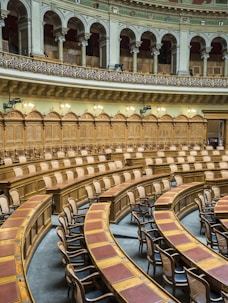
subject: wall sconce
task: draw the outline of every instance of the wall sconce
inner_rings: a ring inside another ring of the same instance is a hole
[[[131,106],[127,106],[126,108],[126,112],[134,112],[135,111],[135,107]]]
[[[102,112],[104,107],[101,105],[95,105],[94,104],[93,109],[95,113],[96,114],[99,110],[101,113],[101,110]]]
[[[165,113],[166,112],[166,108],[162,107],[157,107],[157,113],[160,115]]]
[[[188,110],[187,110],[189,114],[192,113],[196,113],[196,110],[192,108],[190,109],[189,107]]]
[[[30,109],[34,108],[35,105],[33,103],[29,102],[30,103],[24,102],[22,104],[23,109],[24,108],[32,108]]]
[[[61,103],[59,107],[61,108],[59,109],[70,109],[71,107],[71,105],[67,103]]]

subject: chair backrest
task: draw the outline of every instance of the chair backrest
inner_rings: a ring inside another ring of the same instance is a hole
[[[82,282],[79,279],[74,273],[74,269],[72,264],[68,264],[66,267],[68,273],[71,277],[72,281],[74,285],[74,296],[75,302],[77,302],[84,303],[89,302],[86,297],[84,286]],[[92,297],[91,300],[92,302]]]
[[[189,148],[187,145],[183,145],[182,147],[182,151],[183,150],[187,151]]]
[[[203,167],[202,163],[199,162],[195,162],[194,165],[195,170],[202,170],[203,168]]]
[[[76,154],[74,150],[68,150],[67,153],[68,157],[75,157]]]
[[[188,152],[190,153],[189,154],[192,156],[197,156],[197,151],[196,150],[192,150]]]
[[[180,163],[185,163],[185,158],[180,156],[177,157],[177,162]]]
[[[228,155],[222,155],[222,161],[227,162],[228,162]]]
[[[116,174],[113,174],[112,176],[114,181],[114,185],[116,186],[120,184],[121,182],[120,176]]]
[[[143,158],[143,153],[141,152],[137,152],[136,154],[136,158]]]
[[[77,203],[74,197],[68,197],[68,203],[70,204],[73,215],[77,215],[78,214],[78,210]]]
[[[85,174],[84,168],[82,167],[76,167],[77,178],[78,177],[83,177]]]
[[[20,206],[20,204],[21,204],[19,191],[15,188],[11,188],[9,191],[10,198],[11,198],[13,206]]]
[[[211,145],[207,145],[206,148],[206,150],[213,150],[213,146]]]
[[[107,190],[111,188],[111,181],[109,177],[103,177],[103,181],[105,190]]]
[[[203,156],[203,161],[206,162],[210,162],[211,161],[211,157],[209,156]]]
[[[165,157],[165,152],[163,151],[157,151],[157,157]]]
[[[227,293],[223,291],[221,291],[221,295],[223,299],[224,303],[228,303],[228,293]]]
[[[155,158],[154,160],[156,165],[163,164],[163,159],[159,157],[160,158]]]
[[[141,178],[141,171],[137,169],[138,170],[135,169],[133,170],[134,178],[137,179]]]
[[[187,163],[183,163],[182,166],[182,170],[185,171],[190,171],[190,165]]]
[[[3,159],[4,165],[8,166],[6,165],[12,165],[13,163],[13,161],[11,157],[6,157]]]
[[[222,178],[228,178],[228,170],[222,170],[220,171]]]
[[[159,182],[153,182],[153,184],[152,184],[156,195],[161,195],[162,194],[162,190],[161,183]]]
[[[63,183],[63,176],[61,172],[55,172],[54,174],[56,181],[57,184],[59,184]]]
[[[219,162],[219,165],[220,169],[228,169],[228,163],[224,161],[220,161],[222,162]]]
[[[22,167],[16,166],[17,167],[13,167],[14,172],[16,177],[20,177],[23,176],[23,171]]]
[[[116,165],[115,162],[108,162],[109,171],[110,170],[115,170],[116,169]]]
[[[199,303],[206,303],[211,302],[210,297],[210,287],[208,282],[198,273],[194,273],[193,270],[195,269],[191,268],[189,269],[185,268],[186,277],[187,277],[190,295],[190,297],[192,301],[190,302]]]
[[[143,152],[144,151],[144,147],[138,147],[137,151],[138,149],[138,152]]]
[[[86,167],[88,175],[90,175],[94,174],[95,171],[93,166],[88,166]]]
[[[36,168],[35,164],[29,164],[28,166],[28,170],[29,174],[35,174],[36,172]]]
[[[207,169],[209,169],[210,170],[215,168],[215,163],[213,162],[207,162],[206,165]]]
[[[68,225],[71,224],[73,224],[72,211],[70,204],[65,204],[67,205],[64,205],[63,209]]]
[[[199,145],[195,145],[194,147],[193,145],[193,149],[199,151],[200,150],[200,146]]]
[[[106,167],[105,164],[98,164],[98,168],[99,172],[105,172],[106,171]]]
[[[144,187],[145,186],[140,185],[138,186],[137,187],[138,194],[140,199],[142,199],[146,198],[146,191]]]
[[[76,165],[82,165],[83,163],[83,158],[81,157],[76,157],[75,159]]]
[[[198,198],[200,199],[203,210],[206,206],[206,202],[205,197],[203,193],[198,193]]]
[[[173,164],[174,162],[174,158],[172,157],[166,157],[166,162],[169,164]]]
[[[63,161],[64,167],[70,167],[71,166],[71,162],[70,159],[66,158],[64,158]]]
[[[178,148],[174,145],[171,145],[169,148],[170,151],[176,151],[177,149]]]
[[[125,182],[127,182],[131,180],[131,173],[126,171],[124,172],[123,173],[123,174]]]
[[[114,161],[117,169],[122,169],[123,168],[123,164],[121,160],[117,160],[115,161]]]
[[[8,199],[6,195],[2,194],[1,196],[0,194],[0,205],[1,213],[4,214],[9,214],[10,212],[9,203]]]
[[[99,181],[95,180],[94,179],[93,183],[96,195],[100,195],[102,192],[101,185]]]
[[[187,162],[192,163],[196,162],[195,161],[195,156],[190,155],[188,156],[187,157]]]
[[[221,194],[220,187],[215,185],[214,184],[211,188],[213,193],[213,199],[218,200],[221,198]]]
[[[153,171],[152,168],[145,168],[145,172],[146,176],[149,176],[153,175]]]
[[[71,170],[66,170],[66,172],[67,180],[70,181],[74,180],[74,172]]]
[[[110,148],[106,148],[105,151],[106,154],[111,154],[112,153],[112,149]]]
[[[212,193],[211,189],[205,189],[204,191],[206,202],[207,204],[211,204],[213,202],[212,199],[213,201],[212,197]]]
[[[218,150],[213,150],[212,153],[212,155],[220,155],[220,151]]]
[[[130,205],[135,205],[136,203],[135,197],[133,192],[129,191],[128,190],[127,194],[129,201]]]
[[[203,156],[207,156],[208,154],[208,150],[203,150],[199,153]]]
[[[224,150],[224,146],[220,146],[220,145],[215,148],[218,150]]]
[[[65,152],[63,151],[58,151],[57,153],[57,157],[58,159],[66,157],[65,156]]]
[[[117,153],[122,153],[123,152],[122,148],[118,147],[120,148],[116,148],[115,151]]]
[[[27,159],[25,155],[22,155],[18,157],[19,163],[26,163],[27,161]]]
[[[44,154],[44,158],[45,160],[49,160],[52,159],[52,154],[48,152]]]
[[[95,161],[93,156],[87,156],[86,159],[88,164],[94,163]]]
[[[58,160],[53,160],[52,159],[51,164],[52,169],[59,169],[59,164]]]
[[[88,199],[93,199],[94,198],[94,194],[93,189],[91,185],[87,185],[86,187],[85,185],[85,189],[87,194]]]
[[[209,180],[214,179],[214,172],[212,171],[206,171],[204,172],[205,176],[205,179]]]
[[[172,173],[174,173],[178,171],[178,166],[175,164],[170,164],[169,166],[171,174]]]
[[[129,147],[126,149],[127,153],[133,152],[134,151],[133,147]]]
[[[127,152],[128,153],[124,153],[123,156],[124,156],[124,160],[129,159],[131,158],[131,154]]]
[[[183,157],[187,156],[186,155],[186,151],[182,151],[184,150],[178,152],[178,156]]]
[[[47,162],[41,162],[40,165],[41,171],[48,171],[49,170],[49,166]]]
[[[52,178],[49,176],[43,176],[43,178],[45,185],[46,188],[51,188],[52,186]]]
[[[145,158],[146,167],[147,166],[154,164],[153,163],[153,159],[151,158]]]
[[[170,180],[167,178],[163,178],[162,181],[163,187],[163,191],[167,191],[171,189]]]
[[[173,257],[166,251],[162,249],[158,244],[157,246],[158,250],[160,254],[162,262],[162,268],[163,276],[167,278],[169,280],[174,282],[175,264]]]
[[[82,149],[81,151],[81,155],[85,156],[88,155],[88,151],[86,149]]]
[[[222,231],[218,230],[220,229],[215,228],[213,229],[217,239],[219,252],[223,255],[227,257],[228,257],[228,235]]]
[[[103,162],[106,161],[106,156],[104,155],[98,155],[98,158],[99,162]]]
[[[175,175],[174,177],[176,182],[176,186],[179,186],[183,184],[183,179],[181,175]]]

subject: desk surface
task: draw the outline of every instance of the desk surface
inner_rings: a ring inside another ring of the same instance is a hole
[[[104,278],[111,289],[119,298],[122,302],[135,303],[148,302],[146,303],[173,302],[179,302],[162,288],[131,261],[124,253],[117,244],[109,229],[109,221],[110,203],[95,203],[97,204],[92,204],[86,216],[85,223],[85,236],[87,247],[91,255],[94,262],[104,277]]]
[[[37,195],[32,197],[26,202],[25,202],[16,210],[10,216],[0,228],[0,303],[13,302],[11,303],[28,302],[33,302],[33,299],[26,281],[25,271],[26,272],[25,264],[26,262],[26,251],[23,246],[24,240],[24,234],[28,225],[40,206],[51,200],[51,195]],[[34,237],[39,235],[34,233]],[[42,223],[46,225],[46,222]],[[35,247],[35,241],[33,243]]]
[[[198,240],[198,239],[188,232],[180,222],[175,214],[174,210],[172,208],[163,210],[156,209],[154,212],[154,216],[157,226],[163,235],[167,240],[182,256],[187,263],[191,266],[197,267],[209,276],[213,282],[216,287],[220,289],[228,290],[228,264],[227,259],[218,254]],[[178,201],[178,195],[181,196],[182,192],[191,191],[191,188],[195,186],[195,183],[188,183],[190,184],[185,184],[176,188],[175,193],[175,200]],[[167,198],[170,204],[172,202],[169,191],[162,196],[162,197],[158,199],[159,204],[159,199],[163,200]]]

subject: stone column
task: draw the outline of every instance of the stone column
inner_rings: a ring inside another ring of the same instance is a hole
[[[201,55],[201,59],[203,59],[203,71],[202,76],[206,77],[207,75],[207,61],[210,56],[209,55],[210,50],[211,52],[211,47],[207,47],[209,48],[204,48],[206,49],[202,50]]]
[[[88,45],[88,39],[89,39],[91,34],[90,33],[87,33],[83,34],[83,36],[79,37],[79,46],[81,46],[81,66],[86,66],[86,48]]]
[[[63,44],[65,41],[65,36],[61,35],[63,34],[57,33],[55,39],[56,42],[57,40],[58,44],[58,58],[62,63],[63,61]]]
[[[151,56],[152,54],[154,59],[153,65],[153,69],[152,73],[155,74],[159,73],[158,72],[158,57],[160,53],[160,49],[162,46],[162,44],[157,44],[156,46],[152,48]]]
[[[3,21],[1,18],[0,23],[0,51],[3,51],[3,40],[2,33],[2,29],[5,25],[4,19]]]
[[[141,40],[140,42],[134,42],[136,43],[132,44],[130,53],[131,51],[133,58],[132,66],[132,70],[133,72],[137,72],[137,55],[139,52],[139,48],[141,44]]]
[[[228,54],[226,49],[223,53],[223,57],[222,58],[224,61],[224,70],[223,75],[224,77],[228,77]]]

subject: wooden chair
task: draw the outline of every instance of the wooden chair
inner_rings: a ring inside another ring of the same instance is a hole
[[[84,222],[86,214],[87,211],[89,207],[86,206],[80,207],[80,211],[77,205],[76,199],[73,197],[68,197],[68,202],[71,208],[71,214],[75,222],[80,223]]]
[[[184,267],[187,278],[190,297],[191,302],[198,303],[211,303],[215,302],[219,303],[223,303],[222,297],[218,294],[212,293],[210,286],[210,284],[206,281],[205,276],[204,274],[200,274],[197,270],[196,268],[185,268]]]
[[[36,174],[36,168],[35,164],[30,164],[26,167],[28,167],[28,173],[31,174]]]
[[[126,171],[124,172],[123,173],[125,183],[126,182],[130,181],[131,179],[131,173]]]
[[[70,159],[66,158],[64,159],[63,160],[64,167],[70,167],[71,166],[71,162]]]
[[[134,212],[139,215],[139,216],[144,217],[147,215],[149,215],[149,208],[143,204],[139,202],[136,202],[135,196],[133,192],[129,191],[127,193],[129,205],[130,205],[130,210],[131,214],[130,221],[131,223],[133,219],[133,212]]]
[[[11,215],[12,211],[10,210],[9,203],[8,199],[6,195],[2,194],[1,196],[0,194],[0,220],[1,224],[5,222],[7,218]]]
[[[105,162],[106,160],[106,155],[98,155],[98,158],[99,162]]]
[[[153,164],[153,159],[151,158],[145,158],[146,167],[148,167],[148,166]]]
[[[103,176],[105,177],[103,177],[104,189],[106,190],[110,189],[112,187],[111,183],[111,179],[108,177]]]
[[[64,183],[63,176],[61,172],[56,172],[55,171],[54,176],[56,180],[56,184],[60,184]]]
[[[23,168],[19,166],[15,166],[17,167],[13,167],[14,173],[16,177],[20,177],[23,176],[24,172],[23,174]]]
[[[74,172],[71,170],[66,170],[66,173],[67,181],[73,181],[74,179]]]
[[[43,176],[43,180],[45,184],[45,188],[48,189],[52,187],[53,186],[52,179],[50,176]]]
[[[167,164],[173,164],[175,162],[173,157],[166,157],[166,160]]]
[[[87,185],[86,187],[85,185],[86,194],[87,192],[88,203],[91,204],[95,202],[95,203],[98,202],[98,198],[95,194],[92,186],[91,185]]]
[[[133,172],[134,178],[137,179],[141,178],[141,171],[138,169],[134,169]]]
[[[9,195],[11,199],[11,201],[10,206],[9,204],[10,209],[14,209],[14,210],[20,206],[22,202],[21,198],[20,200],[20,195],[18,190],[15,188],[11,188],[9,191]]]
[[[162,191],[165,192],[171,189],[171,187],[170,180],[167,178],[162,178],[161,182],[162,182],[163,187]]]
[[[123,168],[123,164],[121,160],[118,160],[114,161],[116,168],[117,169],[122,169]]]
[[[152,168],[145,168],[145,172],[146,176],[149,176],[153,175],[153,171]]]
[[[84,177],[85,173],[84,168],[82,167],[76,167],[76,171],[77,175],[78,178],[83,177]]]
[[[75,159],[76,165],[83,165],[83,158],[81,157],[76,157]]]
[[[206,217],[207,216],[203,216],[202,219],[203,222],[205,226],[205,231],[206,241],[207,245],[211,247],[213,249],[214,247],[218,248],[218,243],[216,235],[214,231],[214,228],[217,228],[221,226],[221,224],[211,224]]]
[[[42,162],[41,161],[40,166],[41,171],[48,171],[49,170],[49,166],[47,162]]]
[[[152,264],[153,268],[153,272],[152,276],[155,277],[156,271],[156,267],[162,265],[162,262],[160,254],[155,245],[156,244],[161,244],[162,241],[163,243],[164,238],[160,236],[159,232],[158,230],[157,237],[158,238],[153,238],[147,231],[143,230],[143,232],[145,236],[147,248],[147,259],[148,263],[147,270],[147,274],[149,274],[150,267]]]
[[[178,171],[178,166],[175,164],[170,164],[169,167],[170,169],[170,173],[174,173]]]
[[[97,167],[98,167],[98,171],[101,172],[105,172],[106,171],[106,167],[105,164],[98,164]]]
[[[222,170],[220,171],[222,178],[227,179],[228,177],[228,170]]]
[[[53,160],[52,159],[51,164],[52,169],[59,169],[59,162],[57,160]]]
[[[94,157],[92,156],[87,156],[86,159],[88,164],[91,164],[95,162]]]
[[[110,170],[115,170],[116,169],[116,165],[115,162],[108,162],[109,171]]]
[[[180,261],[178,253],[172,249],[163,249],[158,245],[157,244],[157,248],[160,254],[162,262],[162,275],[164,283],[172,287],[172,291],[174,296],[175,296],[177,287],[183,287],[187,288],[188,284],[187,278],[185,273],[184,268],[179,265],[179,261]]]
[[[68,157],[73,158],[71,157],[75,157],[76,154],[74,150],[68,150],[67,153]]]
[[[194,165],[195,170],[202,170],[203,168],[203,164],[200,162],[195,162]]]
[[[174,177],[176,182],[176,186],[179,186],[183,184],[183,177],[180,175],[175,175]]]
[[[27,161],[27,159],[25,155],[22,155],[18,157],[19,164],[20,163],[26,163]]]
[[[84,278],[82,283],[79,278],[75,275],[73,280],[74,286],[74,297],[76,302],[84,303],[101,302],[110,302],[110,299],[115,299],[115,297],[113,293],[107,291],[100,288],[93,292],[92,293],[90,289],[90,292],[86,291],[85,283],[90,281],[94,283],[92,284],[95,286],[102,283],[100,279],[98,283],[95,283],[95,276],[98,278],[100,274],[96,274],[96,275],[92,275],[92,277]],[[70,265],[67,265],[69,272],[70,270]]]
[[[154,198],[156,199],[160,197],[161,196],[163,192],[162,190],[162,186],[160,182],[156,181],[155,180],[152,184],[154,191]]]
[[[12,165],[13,163],[13,161],[11,157],[5,157],[3,160],[3,162],[5,166]]]
[[[86,168],[88,175],[93,175],[95,172],[95,170],[93,166],[87,166]]]
[[[151,193],[146,193],[145,187],[141,185],[138,185],[137,188],[139,198],[140,202],[141,203],[148,207],[150,210],[150,214],[152,214],[152,211],[154,207],[155,199],[155,195]]]
[[[218,229],[215,227],[214,228],[214,232],[216,236],[218,245],[219,253],[226,257],[228,257],[228,232],[223,231]]]
[[[228,303],[228,293],[224,292],[226,291],[221,291],[221,295],[223,299],[224,303]]]
[[[116,186],[120,184],[121,184],[121,180],[120,175],[114,174],[112,176],[114,181],[114,185]]]

